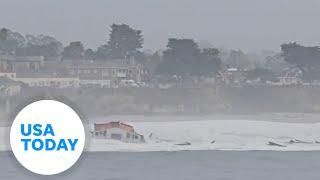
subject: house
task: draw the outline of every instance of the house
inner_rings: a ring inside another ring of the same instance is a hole
[[[288,69],[284,69],[277,78],[279,80],[276,82],[271,84],[274,85],[282,86],[295,85],[302,84],[302,71],[296,68],[286,68]]]
[[[13,80],[24,83],[25,84],[30,87],[54,87],[59,88],[78,87],[79,85],[79,79],[75,77],[69,76],[60,76],[54,73],[43,72],[39,73],[17,73],[16,77]]]
[[[113,87],[111,85],[111,80],[102,78],[101,77],[91,76],[87,76],[85,77],[81,77],[81,80],[79,77],[79,86],[84,87],[96,87],[105,88],[109,88]]]
[[[121,82],[125,82],[128,80],[136,82],[141,82],[144,71],[141,64],[135,63],[134,58],[107,60],[85,60],[81,59],[77,60],[69,60],[65,59],[62,61],[44,61],[44,57],[22,57],[0,56],[0,77],[3,76],[8,77],[16,81],[19,81],[24,83],[31,87],[47,87],[54,86],[62,88],[63,87],[76,87],[80,86],[85,87],[101,87],[108,88],[121,86]]]
[[[21,83],[17,82],[16,82],[13,80],[6,77],[0,77],[0,94],[6,96],[12,96],[17,94],[20,93],[21,89]]]
[[[44,63],[44,57],[40,56],[30,56],[22,57],[4,56],[0,56],[0,71],[7,72],[15,72],[32,71],[36,71],[40,70]]]
[[[118,122],[108,122],[110,123],[94,124],[94,130],[92,134],[95,138],[102,139],[110,139],[117,140],[128,143],[145,143],[144,136],[139,134],[134,130],[133,126],[124,123]]]
[[[81,85],[88,85],[106,87],[118,87],[122,80],[132,80],[136,82],[141,82],[142,78],[142,74],[144,73],[142,66],[139,64],[135,63],[135,61],[131,59],[116,59],[114,60],[95,60],[97,61],[89,60],[65,60],[61,63],[67,70],[68,74],[78,77]]]
[[[230,85],[239,84],[243,82],[244,81],[244,77],[243,75],[245,71],[241,70],[237,68],[224,67],[221,71],[218,72],[217,79],[218,83],[221,83],[225,85]]]

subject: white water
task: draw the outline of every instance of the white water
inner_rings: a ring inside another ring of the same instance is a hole
[[[167,151],[192,150],[239,150],[243,151],[250,150],[264,150],[287,151],[309,151],[320,150],[320,144],[314,143],[320,140],[320,123],[306,124],[294,123],[257,121],[235,120],[203,120],[201,121],[157,122],[133,122],[127,123],[134,126],[135,130],[139,133],[145,135],[146,143],[140,144],[134,144],[126,143],[110,140],[99,140],[88,137],[88,142],[86,148],[87,151]],[[8,128],[0,128],[0,135],[1,141],[0,146],[0,150],[9,150],[8,133]],[[284,147],[270,146],[266,144],[270,141],[286,146]],[[295,139],[305,142],[306,143],[298,143],[290,144],[289,141]],[[192,145],[184,146],[177,145],[188,141]],[[148,137],[152,132],[152,138]],[[91,126],[88,126],[88,132]],[[210,142],[215,141],[215,143]]]

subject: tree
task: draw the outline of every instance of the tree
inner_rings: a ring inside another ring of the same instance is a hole
[[[63,59],[83,59],[84,57],[84,48],[83,44],[79,41],[75,41],[77,42],[72,42],[66,47],[64,49],[63,54],[62,52]]]
[[[308,80],[320,79],[320,48],[316,46],[312,47],[307,47],[300,45],[296,43],[290,43],[286,44],[281,44],[282,56],[285,61],[295,66],[301,70],[305,79]]]
[[[219,50],[212,48],[204,49],[201,51],[196,43],[191,39],[177,39],[171,38],[168,43],[167,48],[163,53],[163,61],[159,64],[157,68],[157,72],[161,74],[176,75],[184,76],[189,75],[195,75],[212,76],[220,69],[221,61],[219,57]]]
[[[11,30],[4,28],[3,27],[0,31],[0,50],[6,54],[12,55],[16,55],[15,54],[18,49],[23,47],[25,42],[25,38],[20,34],[16,32],[12,32]]]
[[[281,73],[284,69],[289,68],[290,68],[291,65],[282,58],[280,53],[275,55],[269,56],[268,55],[265,59],[264,67],[267,69],[269,69],[273,71],[273,72],[277,74]]]
[[[4,48],[3,45],[6,40],[7,40],[8,34],[8,29],[4,28],[3,27],[0,31],[0,54],[1,54]]]
[[[140,30],[136,30],[125,24],[117,25],[119,24],[113,24],[112,26],[111,24],[111,29],[110,38],[107,46],[110,50],[110,56],[113,58],[124,58],[127,56],[133,55],[134,56],[142,46],[143,44],[143,38]]]
[[[88,59],[92,60],[95,59],[95,52],[91,49],[87,49],[84,54],[85,58]]]
[[[201,68],[201,72],[203,75],[212,76],[216,74],[220,70],[222,62],[219,56],[220,53],[218,49],[214,48],[205,48],[207,49],[203,49],[201,53],[201,62],[200,64]]]
[[[110,50],[107,45],[102,45],[98,47],[96,51],[94,56],[95,56],[96,59],[106,59],[110,58]]]
[[[231,51],[228,58],[227,58],[225,63],[229,66],[242,69],[249,69],[253,67],[254,66],[252,62],[249,59],[247,55],[240,50],[231,50]]]
[[[199,59],[200,55],[200,49],[199,49],[197,44],[191,39],[178,39],[172,38],[168,40],[167,48],[163,53],[163,62],[158,65],[157,71],[162,74],[175,75],[182,75],[180,76],[190,75],[194,73],[195,71],[196,60]]]
[[[17,53],[17,55],[26,56],[43,56],[46,58],[53,57],[57,57],[61,54],[63,47],[62,43],[50,36],[42,35],[36,36],[30,35],[26,35],[26,42],[24,47],[19,49]]]

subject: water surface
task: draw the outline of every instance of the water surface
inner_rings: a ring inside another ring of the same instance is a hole
[[[242,152],[230,151],[182,151],[178,152],[95,152],[85,153],[80,161],[70,170],[62,174],[50,177],[37,175],[30,173],[18,164],[10,152],[0,152],[0,179],[7,180],[52,179],[73,180],[71,179],[84,180],[181,180],[245,180],[300,180],[304,179],[309,180],[320,180],[320,152],[316,151],[312,152],[287,152],[265,151],[246,151]]]

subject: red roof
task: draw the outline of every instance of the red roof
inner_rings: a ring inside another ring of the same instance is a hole
[[[133,126],[119,122],[108,122],[110,123],[94,124],[94,130],[98,132],[101,131],[105,131],[112,128],[119,128],[125,131],[130,132],[134,132],[134,130]]]

